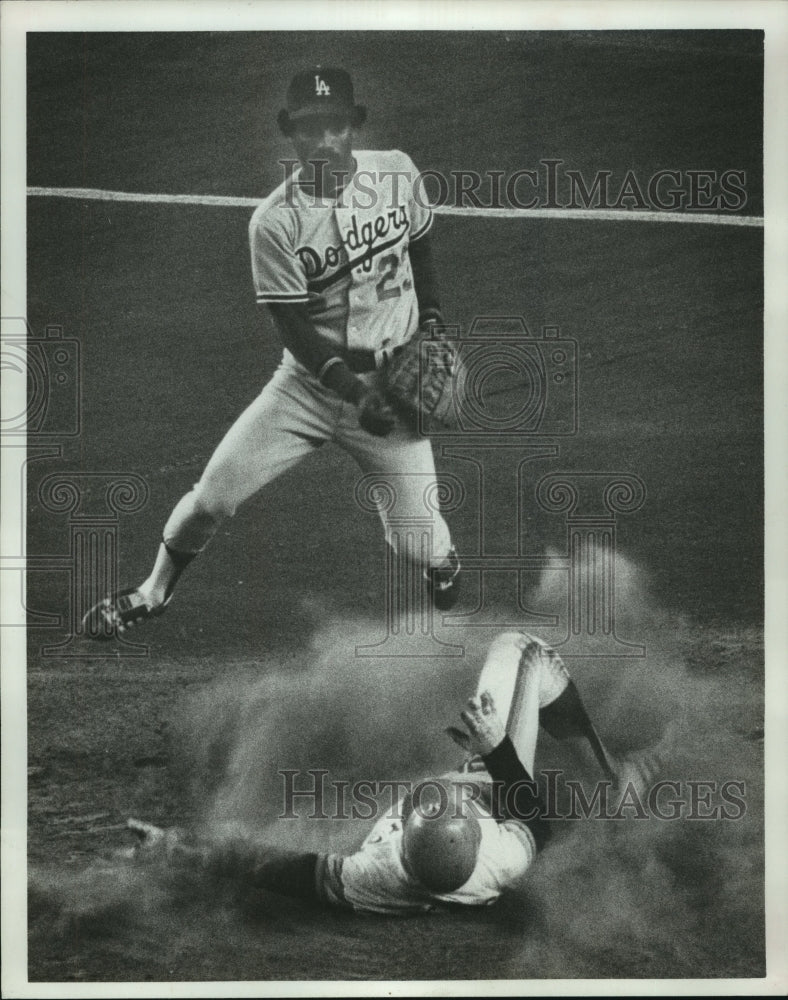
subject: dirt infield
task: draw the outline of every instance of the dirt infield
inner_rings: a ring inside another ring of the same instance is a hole
[[[403,921],[355,919],[278,899],[207,898],[199,885],[174,886],[166,873],[108,865],[128,815],[188,825],[238,819],[314,847],[345,848],[359,835],[356,826],[277,823],[278,769],[324,766],[341,778],[410,775],[453,764],[452,748],[441,734],[469,689],[485,645],[501,626],[522,625],[556,643],[567,637],[566,596],[551,573],[491,574],[482,615],[481,572],[468,571],[459,618],[436,626],[441,641],[466,644],[463,658],[362,658],[354,650],[384,635],[385,545],[378,520],[352,500],[357,471],[346,455],[327,446],[251,501],[188,572],[167,615],[139,634],[148,655],[124,657],[111,645],[100,659],[86,640],[67,646],[68,572],[30,573],[27,607],[61,617],[59,625],[28,630],[29,976],[38,981],[154,981],[757,976],[764,975],[762,822],[763,654],[763,231],[684,224],[442,217],[436,221],[435,244],[446,316],[467,334],[478,316],[522,316],[533,334],[551,326],[577,345],[577,433],[540,439],[552,452],[530,457],[526,441],[473,454],[484,467],[484,489],[455,441],[435,442],[439,472],[463,480],[466,500],[451,516],[452,534],[465,557],[562,553],[567,521],[536,503],[535,484],[549,473],[626,475],[644,484],[643,506],[616,518],[618,636],[646,647],[641,659],[574,658],[570,666],[605,735],[622,750],[665,736],[676,781],[743,781],[747,810],[735,821],[581,825],[545,856],[521,889],[493,910]],[[263,197],[281,178],[276,160],[291,153],[274,125],[288,77],[306,60],[347,65],[371,114],[359,146],[405,149],[422,170],[538,170],[551,158],[585,175],[611,171],[611,190],[631,171],[646,183],[658,170],[742,172],[749,215],[762,214],[762,37],[756,32],[453,34],[278,33],[28,36],[28,184]],[[52,558],[69,552],[69,515],[43,502],[41,486],[51,474],[134,475],[147,485],[146,502],[117,520],[120,580],[132,584],[146,572],[170,508],[197,478],[221,435],[270,377],[282,352],[270,319],[256,312],[249,268],[246,209],[29,198],[28,208],[28,321],[37,335],[54,323],[80,345],[80,428],[56,457],[32,457],[28,465],[28,553]],[[511,379],[496,391],[517,395]]]

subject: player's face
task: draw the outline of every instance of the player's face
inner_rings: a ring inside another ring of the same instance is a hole
[[[317,115],[295,121],[291,137],[298,157],[304,167],[313,170],[319,164],[324,173],[348,173],[352,166],[352,128],[348,117],[343,115]]]

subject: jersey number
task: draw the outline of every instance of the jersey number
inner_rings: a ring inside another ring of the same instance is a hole
[[[378,265],[378,271],[382,276],[376,285],[376,289],[378,301],[399,297],[401,294],[401,289],[399,285],[393,284],[396,280],[399,264],[399,259],[398,255],[392,253],[387,255],[379,260]]]

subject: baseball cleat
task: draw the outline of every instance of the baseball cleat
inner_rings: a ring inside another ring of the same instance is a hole
[[[456,603],[459,597],[460,563],[455,547],[451,547],[448,554],[449,565],[444,567],[433,567],[425,572],[429,591],[434,607],[440,611],[449,611]]]
[[[127,629],[163,614],[169,603],[170,597],[161,605],[150,605],[137,588],[129,588],[104,599],[92,607],[81,620],[84,633],[90,638],[101,642],[123,634]]]

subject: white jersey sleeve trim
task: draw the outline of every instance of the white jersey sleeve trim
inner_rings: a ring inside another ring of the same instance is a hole
[[[430,210],[426,221],[418,231],[411,233],[410,238],[410,242],[415,242],[427,233],[432,226],[434,219],[433,212]]]

